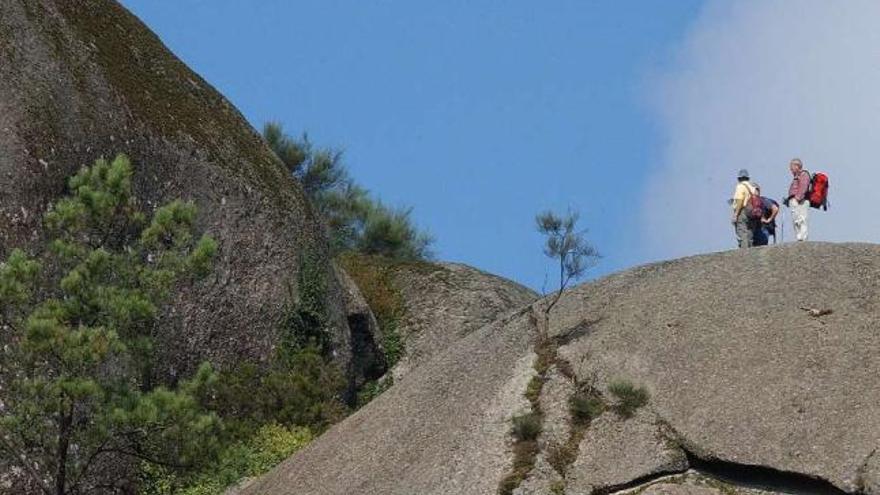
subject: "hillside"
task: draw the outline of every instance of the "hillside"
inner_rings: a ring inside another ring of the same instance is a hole
[[[551,317],[549,341],[536,338],[536,303],[473,332],[409,374],[407,378],[267,475],[241,490],[249,494],[494,494],[513,469],[515,444],[510,419],[536,406],[543,410],[543,430],[536,442],[536,457],[514,493],[614,493],[622,490],[658,494],[783,493],[877,493],[880,488],[880,466],[875,455],[880,427],[880,388],[876,387],[880,280],[880,245],[808,243],[700,256],[640,267],[578,287],[565,295]],[[586,424],[573,419],[568,402],[577,391],[593,391],[608,407]],[[623,380],[649,393],[647,404],[625,417],[609,385]],[[573,445],[569,458],[560,455],[560,446]],[[538,372],[543,378],[540,387],[528,386]]]
[[[382,358],[374,342],[375,327],[349,328],[349,322],[370,322],[330,267],[324,232],[300,188],[242,115],[218,92],[174,56],[149,29],[116,2],[109,0],[13,0],[0,3],[0,190],[0,257],[15,247],[38,248],[42,239],[41,218],[48,204],[64,193],[67,176],[98,158],[127,153],[135,169],[135,192],[146,211],[175,198],[195,201],[199,210],[199,229],[220,241],[216,272],[204,282],[182,288],[160,326],[165,332],[157,336],[166,378],[186,376],[199,361],[208,360],[223,365],[245,361],[263,362],[272,355],[278,340],[279,323],[298,296],[298,274],[303,258],[310,255],[326,274],[326,301],[336,354],[353,388],[363,382],[366,376],[384,373],[384,364],[363,365]],[[354,341],[361,343],[361,354],[372,354],[353,361],[351,349]]]

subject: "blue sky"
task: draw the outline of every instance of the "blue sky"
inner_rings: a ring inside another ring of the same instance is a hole
[[[647,181],[655,171],[663,134],[650,108],[653,80],[674,64],[676,50],[701,12],[701,0],[587,1],[327,1],[184,1],[123,0],[177,55],[229,98],[258,129],[268,120],[280,120],[291,134],[307,131],[315,144],[344,148],[346,162],[355,178],[389,204],[412,205],[414,220],[435,235],[438,259],[463,262],[540,289],[551,266],[541,253],[541,240],[534,228],[534,215],[542,209],[578,209],[592,241],[604,256],[593,276],[631,266],[659,256],[643,244],[639,225],[644,198],[662,193]]]

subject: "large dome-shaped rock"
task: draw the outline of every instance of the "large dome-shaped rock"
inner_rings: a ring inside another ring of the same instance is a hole
[[[701,256],[641,267],[570,290],[551,314],[548,340],[536,336],[543,301],[471,333],[413,371],[400,383],[243,491],[250,494],[492,494],[512,471],[517,444],[510,433],[512,417],[539,406],[547,422],[568,416],[571,428],[547,427],[547,435],[570,431],[567,453],[538,436],[535,466],[513,493],[564,493],[574,495],[648,489],[649,493],[879,493],[877,451],[880,442],[880,359],[876,351],[880,345],[880,247],[874,245],[805,243]],[[590,423],[575,423],[558,386],[535,387],[537,374],[545,379],[562,375],[573,381],[573,390],[599,395],[609,407]],[[617,396],[608,389],[610,383],[621,397],[641,388],[649,393],[647,403],[628,417]],[[565,474],[547,474],[548,463]]]
[[[277,342],[278,322],[297,294],[297,275],[302,255],[307,253],[324,266],[327,277],[327,305],[339,360],[344,367],[350,364],[351,348],[346,305],[351,302],[328,263],[322,229],[300,189],[259,136],[228,101],[166,49],[157,37],[118,3],[108,0],[5,0],[0,3],[0,191],[0,257],[16,246],[36,247],[41,241],[40,219],[48,204],[63,194],[67,177],[99,157],[127,153],[134,164],[136,193],[147,209],[176,197],[195,201],[199,209],[199,229],[212,234],[220,243],[216,272],[206,281],[181,291],[158,339],[169,376],[182,375],[205,358],[219,363],[267,359]],[[352,376],[353,383],[363,382],[363,377]]]

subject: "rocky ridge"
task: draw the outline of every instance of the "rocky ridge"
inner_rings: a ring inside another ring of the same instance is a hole
[[[578,287],[565,295],[553,312],[546,337],[537,332],[541,301],[477,330],[411,372],[405,380],[246,489],[243,493],[288,494],[380,493],[385,494],[498,493],[501,481],[511,473],[517,442],[510,432],[512,418],[538,407],[543,413],[543,426],[532,465],[514,493],[606,494],[611,493],[727,494],[734,493],[878,493],[876,451],[880,441],[880,389],[876,388],[878,335],[880,271],[880,247],[874,245],[806,243],[707,255],[645,266]],[[586,426],[570,460],[560,464],[551,447],[570,437],[574,427],[568,402],[573,391],[588,385],[609,406]],[[649,391],[648,403],[628,418],[618,413],[610,384],[625,381]],[[525,398],[535,375],[542,378],[536,403]],[[547,354],[541,349],[549,341],[554,352]]]

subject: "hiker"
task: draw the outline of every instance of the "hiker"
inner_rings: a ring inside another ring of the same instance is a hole
[[[806,241],[808,236],[808,212],[810,207],[810,203],[807,198],[811,181],[810,174],[803,169],[803,164],[799,158],[795,158],[790,161],[789,167],[793,177],[785,203],[790,208],[792,220],[797,241]]]
[[[775,220],[779,213],[779,204],[775,201],[761,195],[761,188],[759,184],[752,182],[754,188],[761,201],[761,218],[754,231],[753,246],[765,246],[769,244],[769,239],[772,235],[775,244],[776,238],[776,224]]]
[[[733,212],[731,221],[734,226],[739,248],[747,248],[752,247],[754,234],[758,222],[756,221],[754,208],[752,208],[753,196],[757,202],[757,192],[749,181],[749,172],[745,169],[741,169],[738,174],[737,179],[737,184],[731,201]]]

